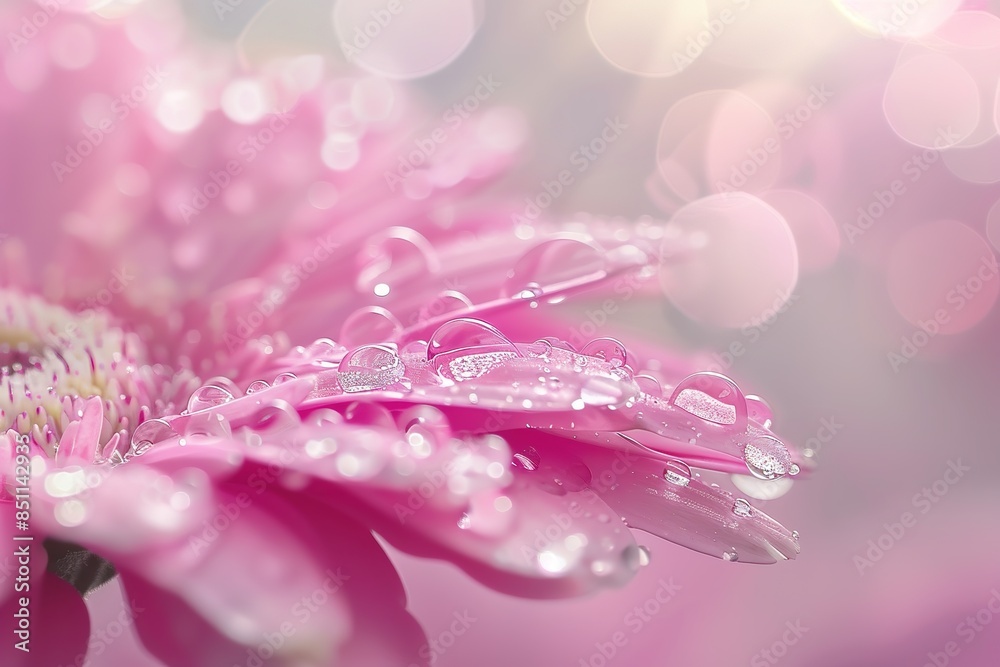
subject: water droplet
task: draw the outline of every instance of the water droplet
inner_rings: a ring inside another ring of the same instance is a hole
[[[553,349],[553,344],[548,340],[544,339],[540,339],[535,341],[532,345],[526,347],[529,355],[535,357],[540,357],[547,360],[551,354]]]
[[[442,375],[458,381],[473,379],[480,377],[514,357],[521,356],[515,345],[494,327],[486,322],[470,318],[459,318],[445,323],[434,332],[428,343],[428,359],[433,367]]]
[[[187,412],[191,413],[224,404],[234,399],[234,394],[227,389],[216,384],[206,384],[193,392],[189,399],[187,406]]]
[[[780,441],[773,437],[764,435],[755,437],[746,444],[744,451],[744,459],[750,472],[756,477],[767,480],[772,480],[783,476],[789,472],[791,465],[791,457],[789,451]]]
[[[471,524],[471,519],[468,513],[463,513],[459,519],[457,523],[458,527],[464,530],[469,528]]]
[[[273,380],[271,384],[275,386],[296,380],[297,376],[293,373],[287,373],[278,374]]]
[[[534,448],[529,446],[519,452],[514,454],[512,464],[528,471],[532,471],[537,469],[540,463],[540,457],[538,453]]]
[[[133,432],[131,440],[133,447],[137,446],[143,442],[154,444],[162,441],[177,435],[165,420],[161,419],[150,419],[140,424]]]
[[[266,381],[262,380],[256,380],[249,385],[246,390],[246,396],[269,388],[270,386]]]
[[[581,352],[585,355],[598,358],[608,362],[611,366],[616,368],[625,366],[627,362],[627,351],[623,343],[615,339],[607,337],[594,339],[584,346]]]
[[[707,421],[724,425],[733,425],[735,430],[745,431],[747,424],[747,403],[742,393],[731,379],[723,375],[710,372],[699,372],[684,378],[674,389],[669,400],[669,404]]]
[[[676,485],[684,487],[688,485],[692,478],[692,472],[689,466],[685,462],[678,460],[670,460],[666,462],[663,474],[666,481]]]
[[[793,464],[790,466],[788,475],[794,476],[798,475],[800,472],[800,468],[798,464]]]
[[[405,368],[393,347],[382,345],[365,345],[344,356],[339,365],[337,379],[344,391],[350,393],[384,388],[397,383],[404,376]]]
[[[585,284],[604,277],[607,273],[605,257],[599,249],[580,240],[563,238],[544,241],[526,252],[508,273],[508,277],[503,286],[502,295],[516,298],[535,298],[543,294]],[[532,296],[518,296],[526,292]]]
[[[514,295],[514,298],[528,300],[535,299],[542,295],[543,291],[540,285],[534,282],[529,282],[521,291]]]
[[[797,530],[793,530],[791,534],[792,534],[792,538],[797,542],[799,539],[799,533]]]
[[[728,562],[734,562],[738,561],[738,553],[735,548],[731,548],[722,554],[722,559]]]
[[[746,518],[753,516],[753,509],[749,502],[742,498],[740,498],[735,501],[733,508],[733,513],[738,516]]]

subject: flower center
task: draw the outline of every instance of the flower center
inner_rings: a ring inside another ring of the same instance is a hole
[[[175,375],[163,367],[148,364],[145,346],[138,336],[115,325],[108,314],[97,311],[74,313],[34,296],[14,290],[0,289],[0,433],[12,429],[28,437],[50,456],[54,455],[59,440],[69,424],[82,416],[85,400],[98,396],[102,400],[104,422],[98,444],[102,446],[117,433],[125,440],[139,422],[173,409],[173,397],[190,382],[190,374]]]

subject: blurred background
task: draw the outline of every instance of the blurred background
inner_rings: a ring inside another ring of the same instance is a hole
[[[628,587],[578,601],[523,601],[487,591],[450,565],[391,553],[409,590],[411,610],[426,630],[437,665],[656,666],[994,666],[1000,653],[1000,437],[993,419],[1000,394],[997,252],[1000,244],[1000,2],[955,0],[397,0],[221,0],[97,2],[55,0],[51,26],[31,18],[45,3],[7,2],[3,25],[34,48],[45,39],[49,65],[19,58],[18,37],[10,37],[0,89],[9,98],[30,92],[40,69],[52,66],[76,75],[101,47],[82,25],[126,22],[133,43],[194,43],[238,64],[220,74],[210,59],[189,63],[182,76],[207,78],[231,93],[226,115],[252,114],[254,88],[229,85],[251,80],[279,59],[310,57],[327,72],[395,79],[424,109],[402,133],[395,171],[437,131],[451,132],[466,118],[498,118],[520,147],[511,168],[474,197],[497,203],[527,235],[537,218],[606,226],[647,217],[653,227],[671,222],[704,232],[704,253],[673,259],[666,245],[659,283],[641,298],[622,298],[599,325],[586,298],[561,308],[571,332],[595,325],[602,334],[685,350],[772,403],[777,433],[807,449],[819,468],[780,498],[759,502],[769,514],[800,533],[801,556],[766,568],[723,562],[645,536],[652,560]],[[157,101],[157,118],[178,133],[196,127],[213,107],[180,94]],[[126,638],[111,646],[93,665],[154,665]],[[96,628],[113,620],[104,588],[92,599]],[[334,141],[322,159],[333,170],[349,151]],[[451,632],[456,613],[474,619],[459,636]],[[4,146],[7,181],[21,170]],[[4,127],[4,136],[45,130],[38,129]],[[35,23],[37,36],[25,37],[24,17]]]

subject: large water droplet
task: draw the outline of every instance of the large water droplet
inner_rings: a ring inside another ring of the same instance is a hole
[[[380,389],[397,383],[404,376],[405,368],[393,347],[381,345],[369,345],[360,347],[344,356],[339,365],[337,379],[344,391],[350,393]]]
[[[734,562],[738,561],[738,553],[735,548],[731,548],[722,554],[722,559],[728,562]]]
[[[663,475],[666,481],[676,485],[684,487],[688,485],[692,478],[692,472],[689,466],[685,462],[678,460],[670,460],[666,462]]]
[[[187,406],[187,412],[191,413],[224,404],[234,399],[234,394],[228,389],[217,384],[206,384],[193,392],[189,399]]]
[[[133,431],[131,439],[131,446],[136,447],[141,443],[149,443],[154,444],[177,435],[166,421],[162,419],[150,419],[142,423]]]
[[[772,436],[762,435],[752,439],[745,445],[744,458],[748,468],[753,475],[763,480],[772,480],[783,476],[789,472],[791,465],[791,456],[785,445]]]
[[[508,273],[508,277],[503,286],[502,295],[517,298],[525,298],[521,295],[526,292],[532,295],[527,298],[533,298],[542,294],[588,283],[601,278],[607,274],[606,261],[602,251],[592,245],[577,239],[563,238],[544,241],[525,253]]]
[[[699,372],[684,378],[674,389],[669,400],[670,404],[704,420],[723,425],[731,425],[737,430],[744,431],[747,426],[747,404],[744,396],[735,383],[724,375],[710,372]]]
[[[609,363],[613,367],[622,367],[626,365],[627,361],[627,351],[623,343],[613,338],[604,337],[595,339],[589,342],[582,350],[582,354],[601,359]]]
[[[494,327],[486,322],[470,318],[459,318],[445,323],[434,332],[428,343],[428,359],[436,370],[444,376],[459,381],[478,378],[512,358],[521,356],[515,345]]]

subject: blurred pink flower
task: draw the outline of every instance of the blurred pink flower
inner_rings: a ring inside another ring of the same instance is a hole
[[[143,644],[168,665],[373,665],[427,664],[422,630],[407,611],[403,586],[374,534],[408,553],[450,561],[491,588],[525,597],[565,597],[625,583],[649,559],[628,528],[641,530],[724,560],[766,564],[796,556],[797,538],[765,514],[690,469],[752,474],[745,483],[767,497],[805,462],[772,434],[770,408],[728,380],[656,347],[583,336],[543,310],[587,289],[631,299],[654,273],[662,229],[655,223],[560,225],[510,229],[509,205],[474,191],[513,162],[524,135],[518,114],[500,107],[463,120],[430,155],[411,137],[436,129],[403,90],[378,80],[326,76],[319,61],[300,57],[236,80],[228,57],[188,49],[172,31],[169,11],[152,41],[140,20],[102,23],[63,14],[5,58],[0,109],[5,145],[24,158],[0,177],[8,235],[3,239],[1,440],[3,537],[33,533],[47,542],[31,542],[32,665],[70,664],[87,651],[88,612],[64,579],[84,593],[119,573]],[[57,33],[83,44],[87,62],[67,60],[54,44]],[[0,593],[6,619],[21,605],[7,586]],[[26,5],[5,9],[0,25],[16,25]],[[680,235],[671,240],[672,257],[695,245]],[[30,532],[15,523],[30,505]],[[16,651],[4,664],[24,664]]]

